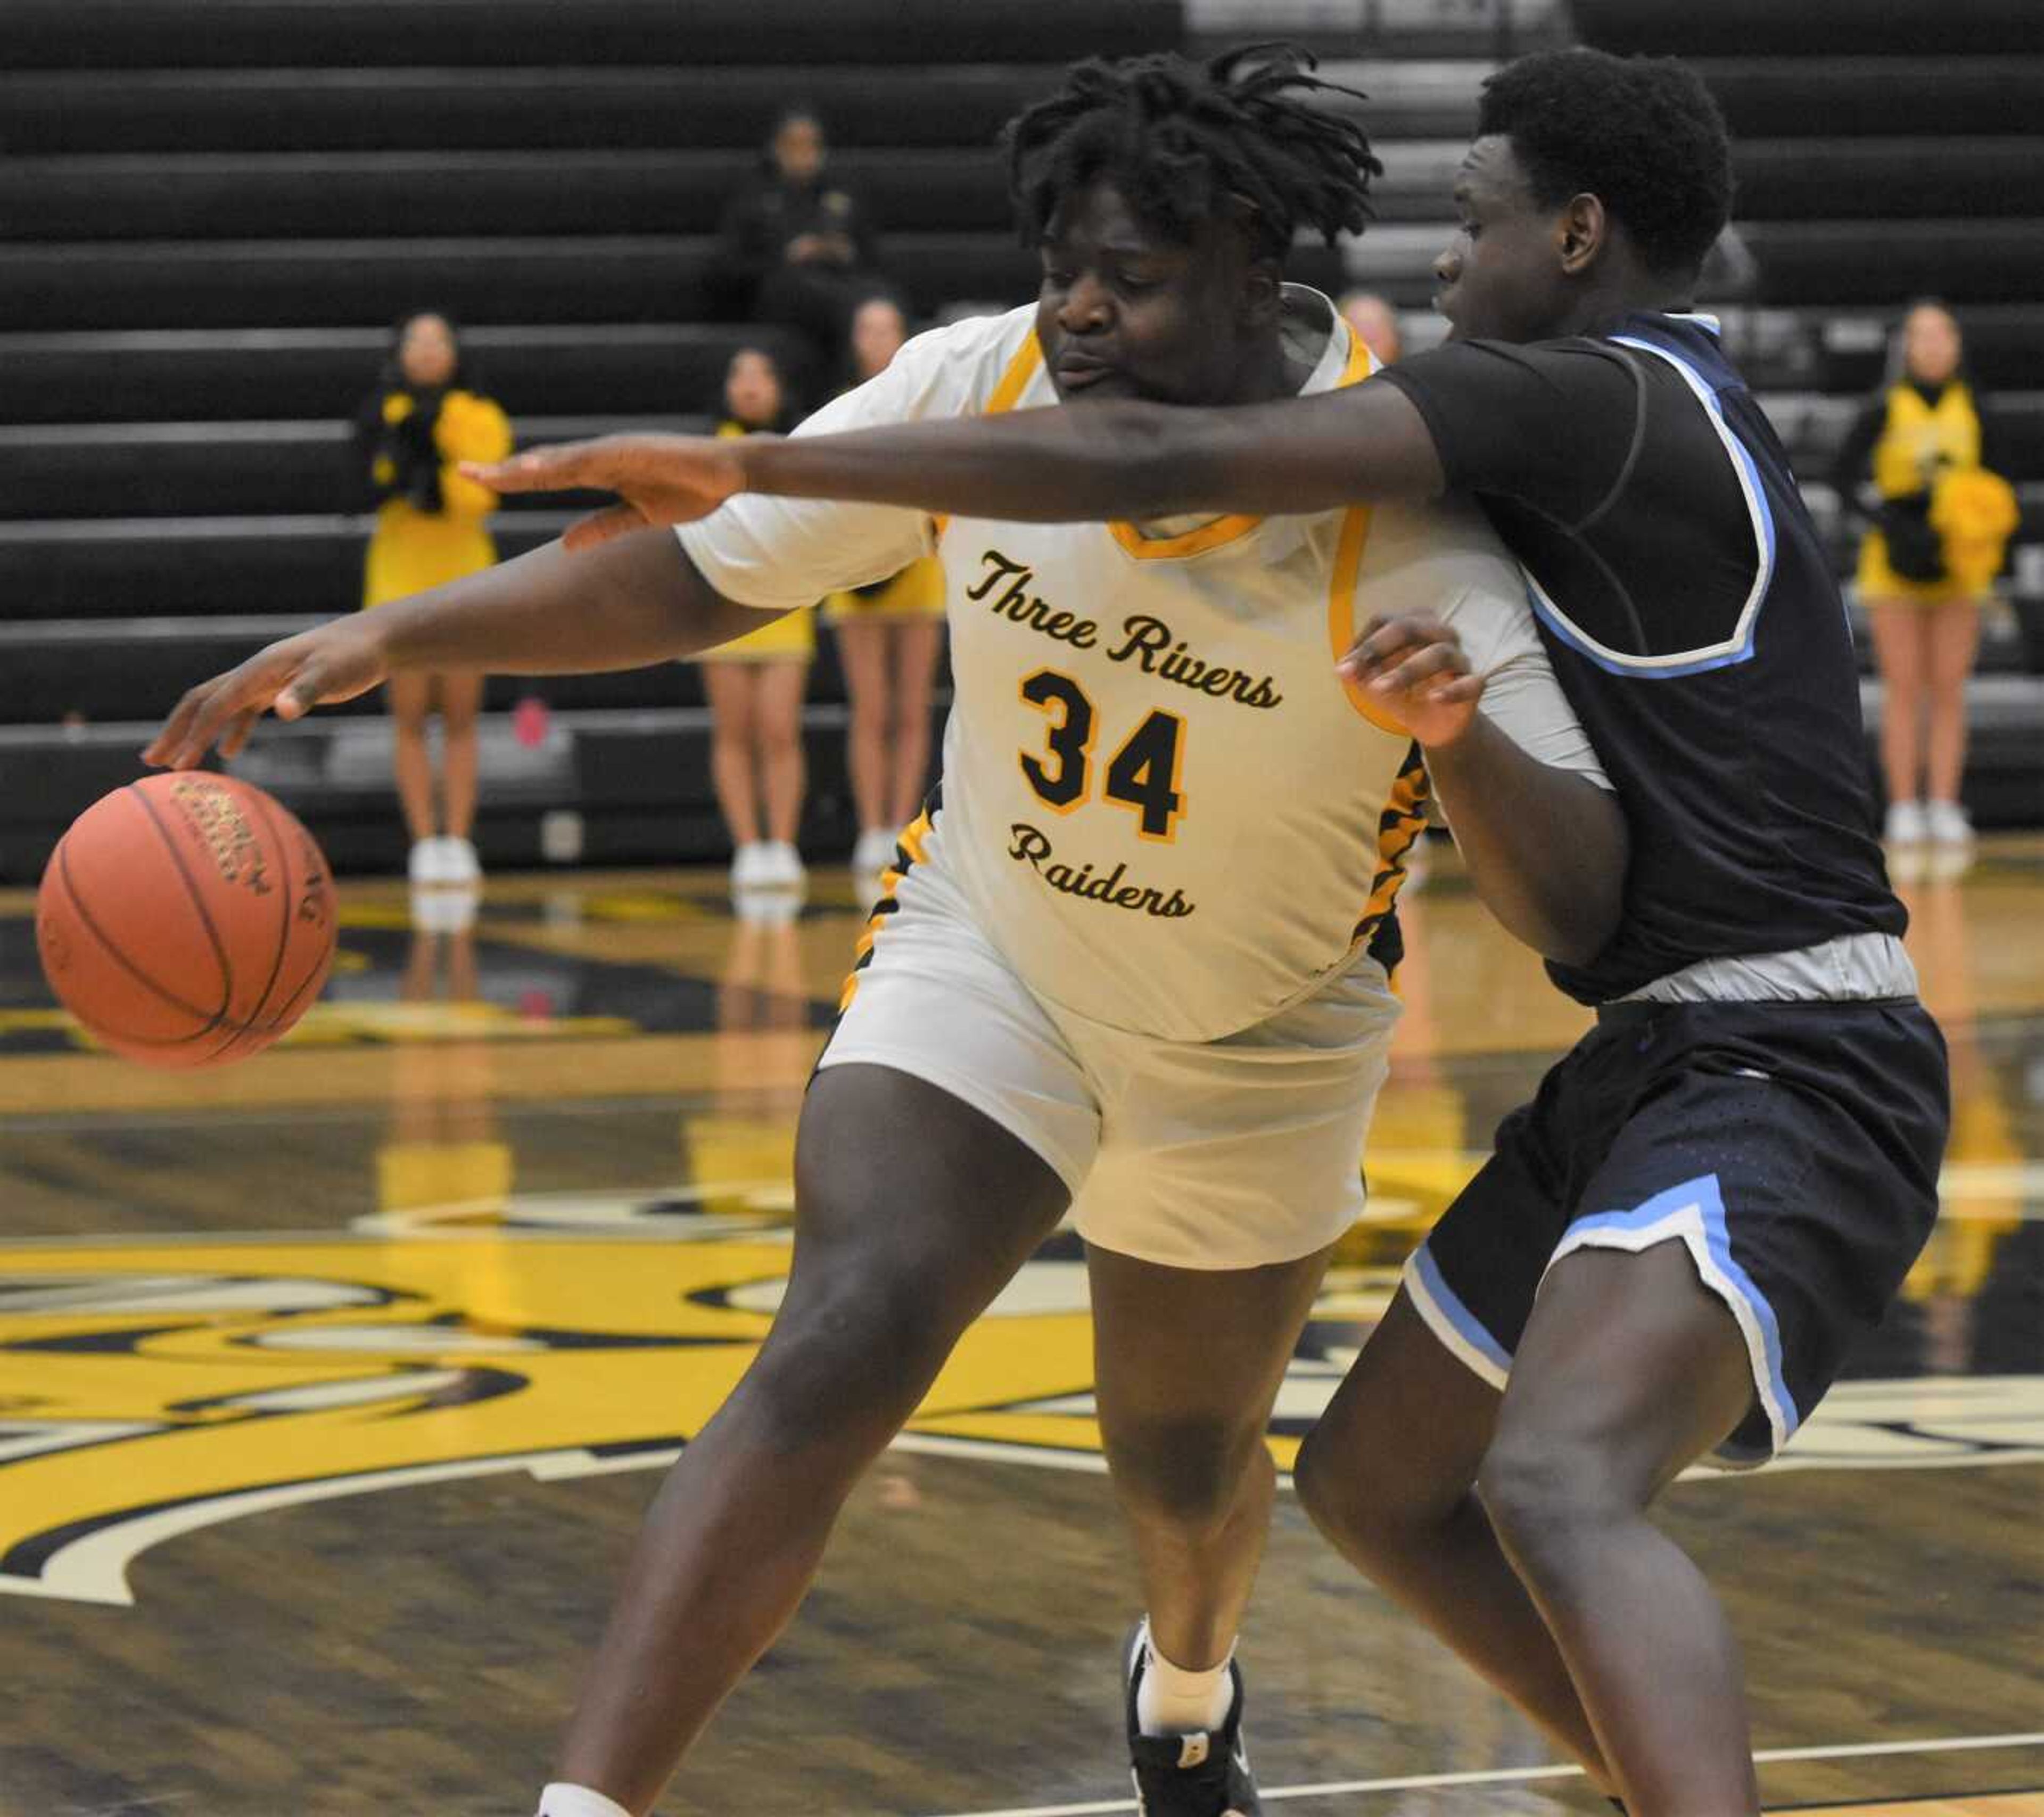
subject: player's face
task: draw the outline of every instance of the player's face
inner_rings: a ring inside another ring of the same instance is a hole
[[[1190,244],[1169,240],[1141,222],[1113,185],[1101,182],[1074,194],[1058,209],[1040,248],[1043,267],[1036,330],[1055,389],[1062,401],[1118,398],[1196,404],[1228,401],[1252,340],[1247,292],[1253,268],[1245,236],[1225,224],[1210,223]]]
[[[428,314],[413,318],[405,327],[400,344],[399,361],[406,383],[423,390],[445,386],[451,378],[458,360],[454,339],[450,325],[440,317]]]
[[[1475,140],[1458,171],[1453,196],[1461,226],[1454,240],[1435,261],[1435,306],[1451,323],[1451,339],[1484,338],[1520,343],[1547,337],[1556,332],[1570,303],[1560,260],[1557,225],[1552,213],[1539,209],[1529,182],[1505,135],[1492,135]]]

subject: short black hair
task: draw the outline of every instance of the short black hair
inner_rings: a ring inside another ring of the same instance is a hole
[[[1655,273],[1688,275],[1697,271],[1730,217],[1733,187],[1729,140],[1723,115],[1695,71],[1673,58],[1622,58],[1594,49],[1576,48],[1532,54],[1507,65],[1484,83],[1477,133],[1508,136],[1541,208],[1558,208],[1577,193],[1595,194],[1623,226],[1645,263]]]
[[[1281,259],[1301,224],[1320,232],[1331,245],[1339,232],[1361,232],[1370,218],[1369,183],[1382,169],[1359,125],[1305,98],[1316,94],[1362,94],[1313,75],[1316,60],[1294,44],[1270,42],[1239,46],[1201,64],[1169,52],[1110,61],[1094,58],[1070,67],[1062,88],[1011,121],[1005,133],[1012,194],[1024,244],[1039,242],[1064,199],[1094,181],[1111,180],[1141,221],[1181,242],[1190,240],[1201,221],[1231,210],[1239,213],[1259,255]]]

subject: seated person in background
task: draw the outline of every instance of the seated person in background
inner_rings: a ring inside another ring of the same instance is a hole
[[[759,173],[734,196],[724,219],[718,279],[734,312],[799,330],[810,346],[816,376],[833,373],[843,360],[850,317],[861,296],[877,286],[880,259],[870,216],[853,193],[828,175],[824,129],[813,111],[798,107],[785,111],[775,125]]]
[[[1381,364],[1389,364],[1398,359],[1402,351],[1402,338],[1396,309],[1386,298],[1366,290],[1353,289],[1342,294],[1337,305],[1344,321]]]
[[[459,473],[459,461],[499,459],[510,451],[513,436],[502,409],[474,389],[450,318],[438,312],[419,312],[399,322],[375,388],[357,414],[357,446],[378,510],[367,553],[363,605],[371,608],[494,566],[498,555],[484,521],[498,502],[494,493]],[[475,885],[482,873],[471,837],[477,798],[477,720],[483,687],[479,672],[393,676],[387,687],[395,735],[394,769],[411,843],[408,873],[414,885]],[[443,772],[439,804],[425,728],[436,704],[444,720]]]
[[[813,612],[805,609],[770,621],[747,634],[702,653],[698,659],[713,720],[713,775],[719,805],[735,850],[730,878],[735,889],[790,889],[801,887],[805,873],[794,843],[806,790],[800,715],[815,642]],[[755,347],[734,354],[724,381],[725,418],[717,430],[720,436],[738,436],[781,428],[786,421],[786,387],[773,355]]]
[[[925,555],[892,577],[868,586],[828,594],[824,611],[837,637],[850,699],[848,769],[861,831],[851,860],[856,886],[871,887],[893,859],[897,833],[916,816],[929,781],[931,695],[942,647],[946,607],[943,570],[936,557]],[[875,295],[859,305],[851,326],[852,383],[863,383],[885,371],[907,338],[907,323],[901,306],[889,296]]]

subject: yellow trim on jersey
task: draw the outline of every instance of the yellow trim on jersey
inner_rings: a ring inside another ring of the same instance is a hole
[[[982,413],[989,415],[1004,413],[1013,409],[1020,398],[1043,365],[1042,348],[1032,328],[1011,360]]]
[[[1328,605],[1328,637],[1331,655],[1338,663],[1357,640],[1354,597],[1372,520],[1371,507],[1356,505],[1344,513],[1330,586]],[[1401,736],[1405,728],[1385,715],[1362,686],[1345,675],[1341,679],[1344,692],[1356,712],[1379,729]]]
[[[1261,517],[1237,514],[1220,517],[1183,534],[1167,538],[1147,538],[1134,525],[1125,521],[1113,521],[1108,525],[1116,541],[1127,553],[1138,559],[1177,559],[1198,555],[1232,542],[1255,531],[1263,521]]]
[[[1431,780],[1416,746],[1393,783],[1381,816],[1377,870],[1369,899],[1358,926],[1358,936],[1366,936],[1389,914],[1405,880],[1410,851],[1425,829],[1426,804],[1431,794]]]
[[[855,964],[844,981],[837,1011],[841,1016],[850,1007],[856,994],[861,970],[870,959],[879,932],[888,916],[896,911],[895,895],[909,869],[927,860],[923,841],[933,828],[930,812],[927,808],[899,835],[897,856],[905,852],[909,862],[905,865],[889,865],[881,874],[882,897],[855,945]]]
[[[1043,365],[1042,350],[1033,326],[1011,359],[981,413],[995,416],[1011,410]],[[950,522],[949,514],[936,514],[932,517],[936,538],[941,542]]]
[[[1112,522],[1108,528],[1124,551],[1137,559],[1184,559],[1199,555],[1226,545],[1257,530],[1264,521],[1261,517],[1231,513],[1176,537],[1146,538],[1135,525],[1124,521]],[[1347,358],[1333,388],[1339,389],[1361,382],[1378,369],[1378,363],[1360,338],[1351,334]],[[1361,550],[1358,544],[1354,559],[1359,567]],[[1366,536],[1368,513],[1365,509],[1363,516]],[[1350,573],[1350,591],[1353,587],[1354,573]]]
[[[1337,663],[1355,642],[1354,596],[1372,520],[1372,508],[1360,505],[1348,509],[1343,517],[1329,587],[1328,634],[1331,653]],[[1379,369],[1379,363],[1360,338],[1352,336],[1347,360],[1336,389],[1362,381]],[[1378,728],[1397,734],[1404,729],[1384,717],[1362,688],[1343,677],[1343,690],[1354,709]]]

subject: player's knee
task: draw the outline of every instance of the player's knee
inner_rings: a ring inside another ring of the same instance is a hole
[[[896,1270],[855,1267],[837,1270],[828,1284],[789,1297],[747,1383],[772,1443],[793,1451],[827,1442],[882,1446],[912,1412],[948,1351],[948,1334],[935,1329],[927,1302]]]
[[[1318,1531],[1351,1559],[1394,1549],[1433,1528],[1467,1493],[1468,1485],[1461,1484],[1446,1498],[1427,1495],[1402,1477],[1396,1466],[1382,1468],[1334,1439],[1323,1425],[1308,1432],[1293,1463],[1293,1481],[1297,1500]]]
[[[1214,1416],[1194,1416],[1140,1419],[1116,1430],[1110,1454],[1118,1494],[1132,1519],[1194,1542],[1211,1539],[1224,1528],[1239,1504],[1245,1474],[1254,1465],[1262,1433]]]
[[[1522,1568],[1539,1571],[1549,1564],[1559,1564],[1627,1509],[1627,1499],[1619,1492],[1611,1462],[1592,1443],[1547,1431],[1530,1423],[1502,1428],[1480,1468],[1477,1485],[1486,1511],[1500,1537]]]
[[[1314,1525],[1325,1536],[1344,1550],[1354,1540],[1370,1538],[1382,1526],[1382,1511],[1370,1492],[1368,1473],[1359,1460],[1343,1452],[1317,1426],[1304,1439],[1293,1465],[1293,1480],[1296,1496]]]

